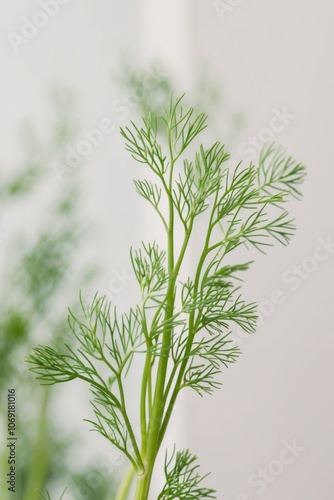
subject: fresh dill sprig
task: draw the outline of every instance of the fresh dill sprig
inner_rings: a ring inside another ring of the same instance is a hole
[[[200,476],[197,471],[199,466],[195,464],[197,457],[190,454],[189,450],[180,451],[175,454],[175,449],[169,461],[166,454],[164,467],[166,480],[165,486],[159,495],[157,500],[162,500],[185,499],[189,500],[196,499],[207,500],[217,498],[212,495],[216,492],[212,489],[205,488],[200,485],[206,476]],[[170,467],[174,459],[175,456],[174,466]]]
[[[207,116],[203,113],[197,114],[193,108],[184,110],[182,98],[171,97],[169,108],[159,117],[149,114],[139,126],[133,123],[121,130],[127,149],[135,160],[149,168],[156,180],[142,179],[134,181],[136,190],[155,210],[165,231],[166,245],[162,250],[157,242],[143,243],[140,249],[131,249],[130,259],[141,293],[141,303],[127,313],[120,314],[105,298],[96,296],[87,307],[81,299],[82,317],[69,313],[69,326],[77,342],[77,347],[64,346],[62,354],[49,347],[37,346],[28,360],[40,380],[48,385],[79,378],[88,384],[93,395],[92,405],[96,420],[88,420],[97,431],[123,452],[130,462],[131,469],[120,489],[117,500],[128,499],[133,474],[138,473],[134,500],[146,500],[149,494],[154,465],[179,394],[185,388],[191,388],[201,395],[210,394],[221,384],[216,378],[221,369],[236,361],[241,352],[230,339],[231,325],[236,324],[249,333],[255,332],[257,319],[256,304],[245,302],[240,291],[241,275],[253,263],[230,264],[228,255],[242,245],[264,252],[276,242],[287,245],[295,231],[295,224],[285,207],[290,197],[301,199],[300,186],[305,176],[305,167],[286,154],[283,148],[270,144],[263,149],[258,164],[229,166],[229,157],[223,144],[216,142],[208,148],[201,143],[194,155],[190,146],[206,127]],[[166,484],[158,499],[163,500],[178,498],[195,499],[213,498],[214,491],[199,486],[201,479],[196,471],[195,458],[186,451],[179,452],[165,463]],[[134,397],[126,391],[124,383],[135,356],[142,358],[141,388],[139,400],[140,437],[135,433],[133,421],[127,410],[129,399]],[[199,256],[192,276],[181,283],[180,275],[195,233]],[[205,233],[198,237],[198,227],[202,227],[206,216]],[[200,216],[202,225],[196,226]]]

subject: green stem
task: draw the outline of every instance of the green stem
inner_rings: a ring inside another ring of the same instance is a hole
[[[143,457],[145,469],[144,475],[138,476],[138,478],[135,500],[147,500],[155,461],[161,442],[160,437],[160,429],[163,417],[166,402],[164,396],[165,384],[171,343],[172,327],[167,327],[164,332],[163,337],[162,351],[164,355],[160,357],[157,376],[157,380],[155,389],[152,412],[147,439],[146,456]],[[192,221],[186,234],[177,262],[174,268],[170,273],[171,278],[167,294],[165,322],[173,316],[175,293],[175,284],[189,241],[193,225]]]
[[[139,471],[142,471],[144,468],[141,455],[139,451],[135,435],[134,434],[126,409],[124,393],[122,383],[119,377],[117,379],[122,407],[120,410],[122,413],[124,421],[125,424],[133,447],[137,462]]]
[[[121,376],[121,373],[117,373],[117,372],[112,366],[104,355],[105,354],[101,353],[101,358],[104,362],[116,376],[119,392],[120,397],[120,401],[118,405],[118,409],[122,414],[124,421],[126,427],[133,447],[136,459],[137,470],[143,470],[144,466],[143,465],[141,456],[133,430],[126,408],[126,404]],[[127,458],[130,458],[129,454]]]
[[[147,438],[147,416],[146,412],[147,406],[147,394],[149,399],[148,406],[150,405],[150,398],[149,389],[150,383],[151,359],[152,355],[149,351],[146,355],[146,357],[143,375],[142,382],[141,394],[140,411],[141,433],[142,441],[142,456],[145,456],[146,452]]]
[[[123,482],[122,482],[120,487],[117,493],[116,499],[114,500],[126,500],[128,499],[128,495],[133,481],[135,473],[135,468],[131,467],[125,477]]]
[[[39,418],[37,424],[38,431],[36,440],[34,444],[33,451],[31,455],[31,459],[29,465],[29,473],[24,493],[22,498],[25,500],[36,500],[37,491],[44,491],[45,489],[47,475],[50,462],[50,440],[47,413],[50,393],[49,389],[46,389],[43,394],[42,399]]]
[[[178,394],[182,384],[183,378],[189,359],[188,355],[192,347],[194,336],[195,311],[190,313],[189,322],[189,334],[186,346],[184,358],[180,367],[179,372],[169,404],[163,421],[161,426],[158,446],[160,446],[163,439],[170,420],[171,415],[173,411]],[[197,267],[194,283],[194,297],[197,294],[203,266],[210,250],[210,242],[212,231],[214,226],[213,219],[217,204],[219,189],[217,189],[214,204],[211,213],[209,223],[209,227],[205,241],[204,247]]]
[[[152,401],[151,388],[151,380],[152,358],[152,351],[151,353],[152,346],[151,341],[148,330],[145,306],[147,301],[144,301],[142,311],[142,326],[146,341],[147,350],[143,374],[142,381],[140,404],[140,419],[141,427],[142,449],[142,457],[145,456],[146,451],[147,437],[147,408],[149,413],[149,419],[151,415],[151,405]]]
[[[138,478],[135,500],[146,500],[148,496],[153,470],[158,449],[158,440],[160,427],[163,415],[164,407],[163,397],[168,364],[168,357],[171,344],[172,327],[167,325],[164,329],[163,334],[160,360],[158,366],[156,383],[154,395],[152,414],[149,425],[147,441],[144,445],[146,457],[144,457],[145,471],[143,475]],[[169,201],[168,251],[168,272],[170,277],[168,289],[164,319],[166,324],[172,318],[173,314],[175,295],[175,288],[176,276],[174,270],[174,207],[171,194],[169,194]],[[171,193],[172,187],[172,180],[174,164],[173,158],[171,152],[171,167],[169,183],[169,193]],[[170,153],[171,151],[170,132],[169,134]]]
[[[138,477],[135,500],[147,500],[153,471],[156,458],[160,445],[159,440],[160,429],[163,417],[166,402],[164,398],[165,387],[173,329],[173,326],[168,326],[169,321],[173,317],[175,298],[175,287],[177,278],[191,234],[192,224],[185,236],[184,240],[176,265],[174,263],[174,207],[172,191],[173,183],[173,173],[175,162],[173,155],[173,149],[171,133],[169,129],[168,134],[168,140],[171,163],[168,188],[166,185],[166,191],[168,195],[169,211],[169,221],[167,237],[168,257],[168,272],[170,277],[166,296],[164,320],[166,325],[163,332],[162,340],[161,353],[157,371],[157,375],[153,401],[152,414],[150,419],[147,437],[147,446],[145,442],[145,449],[146,455],[144,458],[145,471],[143,475]]]

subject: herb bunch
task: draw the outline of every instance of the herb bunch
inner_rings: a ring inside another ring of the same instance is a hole
[[[217,379],[222,367],[235,362],[240,353],[229,336],[234,323],[250,334],[256,330],[257,304],[244,301],[240,293],[240,274],[248,269],[251,262],[231,265],[229,254],[243,244],[263,252],[276,241],[287,246],[296,227],[285,207],[291,196],[297,199],[301,197],[300,186],[305,176],[305,167],[287,155],[281,147],[270,144],[263,149],[257,165],[229,167],[229,157],[223,144],[217,142],[206,148],[202,143],[192,156],[193,142],[207,127],[207,115],[183,108],[183,98],[171,97],[169,108],[160,117],[149,114],[138,127],[134,122],[120,131],[134,160],[147,166],[154,175],[156,183],[149,179],[134,180],[136,191],[153,207],[166,233],[166,249],[161,249],[157,243],[143,243],[141,248],[130,252],[131,263],[141,292],[141,302],[126,313],[117,311],[104,296],[96,295],[88,306],[81,300],[82,315],[78,317],[70,312],[69,325],[78,345],[66,345],[62,353],[45,346],[37,346],[28,360],[37,376],[45,385],[80,379],[89,385],[93,396],[91,403],[96,418],[89,420],[93,428],[124,453],[129,462],[129,471],[118,493],[117,500],[128,499],[134,477],[136,477],[135,500],[148,500],[155,462],[178,397],[183,388],[191,388],[201,396],[221,386]],[[165,461],[166,483],[158,498],[162,500],[215,498],[213,490],[202,486],[202,478],[197,471],[196,458],[186,450],[175,453]],[[135,432],[133,421],[128,412],[128,401],[133,395],[126,392],[124,382],[135,356],[142,358],[141,388],[139,405],[140,435]],[[192,276],[182,282],[180,276],[200,218],[202,229],[205,217],[205,230],[200,243],[200,253]],[[182,229],[182,242],[175,234]]]

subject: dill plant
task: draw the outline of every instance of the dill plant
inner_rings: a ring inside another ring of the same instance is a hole
[[[229,166],[229,157],[223,144],[217,142],[208,148],[201,144],[193,156],[190,147],[207,126],[207,115],[183,108],[183,98],[172,97],[168,108],[159,116],[148,114],[140,126],[133,123],[121,129],[127,148],[135,161],[143,164],[153,172],[156,182],[147,179],[134,181],[136,190],[155,210],[166,233],[166,248],[161,250],[156,242],[142,244],[141,248],[130,252],[131,263],[141,292],[142,302],[125,313],[118,312],[104,296],[97,296],[86,306],[81,298],[82,316],[69,313],[69,326],[78,344],[65,345],[62,353],[46,346],[37,346],[28,359],[32,370],[45,385],[80,379],[89,385],[93,396],[91,403],[96,418],[89,421],[93,428],[124,453],[129,462],[129,471],[119,489],[117,500],[128,500],[132,483],[136,478],[135,500],[148,500],[155,462],[160,449],[178,396],[184,388],[191,388],[200,395],[211,394],[220,384],[216,378],[222,367],[235,362],[240,353],[230,338],[231,326],[236,324],[249,334],[255,331],[257,318],[256,304],[244,301],[240,293],[240,274],[247,270],[252,262],[229,264],[229,254],[242,245],[263,252],[275,242],[287,245],[296,227],[284,206],[291,196],[297,199],[301,197],[300,186],[305,176],[305,167],[286,154],[283,148],[270,144],[262,150],[257,164]],[[197,458],[187,450],[174,451],[165,458],[165,484],[157,500],[216,498],[214,489],[204,487],[198,471]],[[143,358],[139,410],[140,436],[136,435],[127,407],[129,398],[134,396],[125,391],[124,380],[130,370],[134,356]],[[200,246],[200,256],[194,266],[194,274],[184,282],[180,282],[180,273],[196,229],[196,244]],[[196,224],[199,216],[206,217],[205,230],[200,243]],[[176,229],[181,226],[183,234],[182,242],[176,241]]]

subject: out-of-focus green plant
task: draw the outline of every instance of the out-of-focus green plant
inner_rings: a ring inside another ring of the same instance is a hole
[[[19,449],[16,467],[16,483],[18,499],[27,500],[37,500],[39,491],[43,491],[59,477],[69,476],[74,484],[85,484],[85,478],[95,470],[95,464],[83,470],[72,469],[66,458],[69,451],[79,438],[62,431],[53,419],[50,409],[52,398],[49,390],[36,391],[32,377],[28,375],[24,359],[37,339],[50,338],[56,343],[63,337],[67,322],[64,310],[65,304],[73,301],[72,286],[88,286],[90,273],[77,267],[78,249],[84,247],[85,238],[80,229],[80,179],[74,173],[65,183],[59,184],[50,166],[51,161],[60,153],[74,136],[75,128],[71,116],[73,109],[69,95],[60,91],[53,94],[53,106],[49,109],[54,118],[51,124],[51,138],[38,140],[32,125],[26,125],[21,140],[21,146],[26,146],[20,167],[2,172],[0,194],[1,212],[8,215],[15,211],[22,214],[22,223],[17,223],[2,245],[1,252],[4,259],[1,266],[0,337],[0,390],[3,395],[9,387],[16,387],[18,395],[18,427]],[[90,496],[95,495],[102,499],[109,498],[111,490],[108,483],[104,482],[93,490]],[[4,480],[0,485],[0,499],[7,500],[13,496]],[[1,470],[5,472],[8,468],[7,457],[8,453],[5,444],[1,451]],[[4,414],[4,409],[1,405],[0,414]],[[1,435],[6,435],[4,428]],[[6,427],[6,418],[3,423]]]
[[[179,86],[171,71],[158,60],[148,68],[137,67],[134,61],[129,62],[124,55],[120,64],[120,69],[114,78],[122,91],[127,90],[127,101],[131,101],[131,109],[137,111],[137,117],[144,116],[150,114],[159,115],[160,111],[168,107],[170,96],[180,94],[182,90]],[[193,79],[193,84],[184,97],[185,105],[192,106],[196,109],[203,109],[210,114],[210,132],[212,136],[224,134],[226,145],[231,146],[239,135],[244,125],[244,115],[240,112],[231,110],[224,94],[224,84],[213,77],[205,61],[197,66],[197,72]]]

